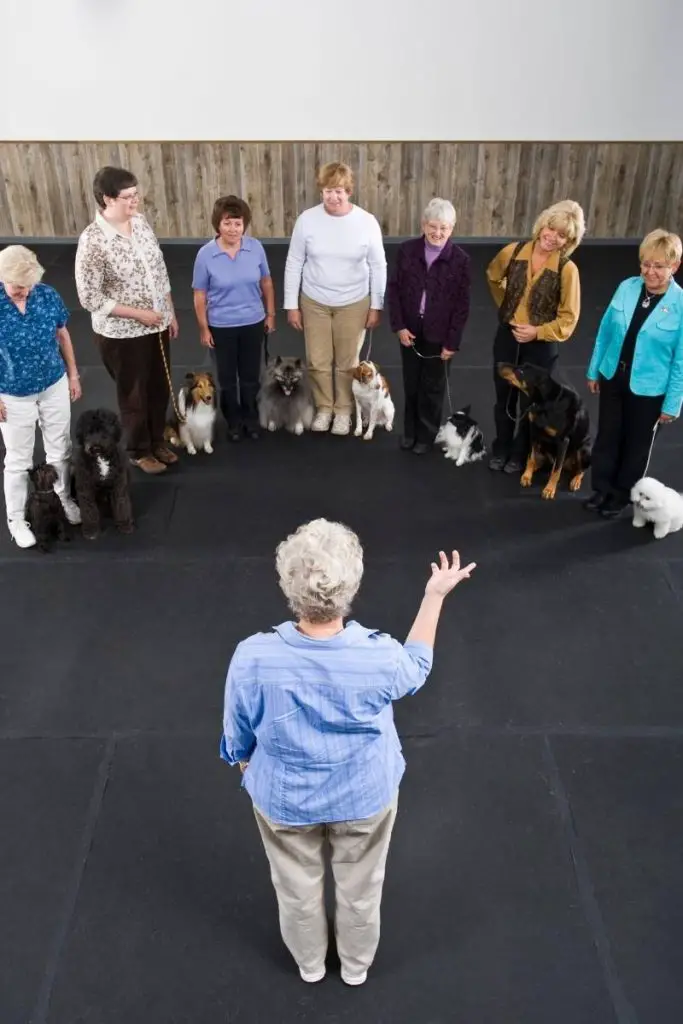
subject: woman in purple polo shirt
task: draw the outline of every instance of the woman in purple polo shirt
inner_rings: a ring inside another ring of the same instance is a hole
[[[421,237],[404,242],[399,248],[395,270],[388,287],[388,301],[392,331],[397,332],[401,345],[405,406],[402,448],[424,455],[431,449],[440,426],[447,374],[452,356],[459,349],[470,306],[470,260],[466,253],[450,241],[456,218],[455,209],[449,201],[436,197],[430,201],[423,214]]]
[[[211,221],[217,237],[201,248],[196,257],[193,276],[194,306],[202,345],[214,350],[220,393],[221,408],[231,441],[239,441],[243,431],[254,440],[259,437],[257,402],[263,336],[275,328],[275,294],[265,250],[259,241],[245,233],[252,219],[248,204],[238,197],[232,195],[216,200]]]

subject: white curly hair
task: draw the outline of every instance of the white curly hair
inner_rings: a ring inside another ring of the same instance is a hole
[[[456,224],[456,211],[452,203],[448,200],[438,197],[431,199],[423,211],[422,220],[423,224],[427,223],[432,220],[452,226]]]
[[[298,618],[314,623],[324,623],[348,615],[353,600],[358,591],[363,573],[363,552],[358,536],[345,525],[320,518],[304,524],[279,545],[276,552],[276,565],[280,586],[294,615]]]
[[[21,245],[9,245],[0,252],[0,283],[31,289],[43,278],[44,271],[35,254],[29,249]]]

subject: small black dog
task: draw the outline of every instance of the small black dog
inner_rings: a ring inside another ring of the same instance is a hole
[[[36,538],[37,546],[41,552],[46,553],[51,549],[54,540],[71,541],[66,516],[61,502],[53,487],[58,479],[58,473],[52,464],[42,463],[29,470],[29,493],[27,501],[26,518]]]
[[[531,450],[520,482],[523,487],[530,486],[536,470],[547,464],[552,466],[551,474],[542,492],[542,497],[547,500],[554,500],[562,472],[570,473],[569,489],[573,491],[579,490],[585,472],[591,465],[590,421],[588,412],[577,392],[553,379],[549,371],[531,364],[516,366],[509,364],[499,364],[497,369],[501,377],[524,393],[530,402],[527,411],[530,426]]]
[[[100,408],[83,412],[76,423],[76,444],[73,457],[74,479],[77,499],[81,511],[83,536],[87,539],[95,539],[99,536],[102,515],[111,514],[120,533],[131,533],[134,527],[129,489],[129,470],[128,459],[121,443],[122,431],[119,417],[111,410]]]

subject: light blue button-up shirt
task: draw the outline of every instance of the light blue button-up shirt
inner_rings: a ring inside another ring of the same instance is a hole
[[[350,621],[341,632],[328,639],[315,639],[302,635],[291,621],[283,623],[269,633],[258,633],[239,644],[231,661],[225,686],[224,725],[220,754],[229,763],[250,762],[241,780],[257,809],[277,824],[305,825],[366,818],[375,815],[392,802],[406,766],[394,722],[392,702],[421,688],[432,668],[433,648],[418,642],[401,643],[387,635]]]

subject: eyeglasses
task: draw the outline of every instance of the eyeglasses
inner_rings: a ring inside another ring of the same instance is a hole
[[[117,199],[124,201],[136,201],[140,199],[139,193],[136,191],[126,195],[118,194]]]
[[[661,272],[669,269],[669,264],[663,263],[655,263],[648,261],[641,261],[640,265],[642,270],[647,271],[653,270],[657,272]]]

